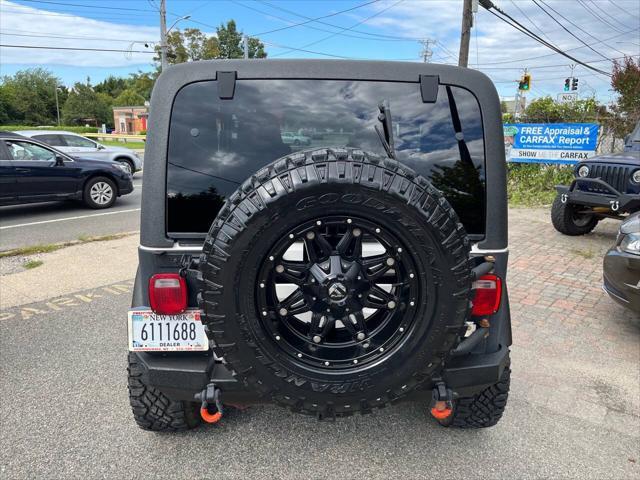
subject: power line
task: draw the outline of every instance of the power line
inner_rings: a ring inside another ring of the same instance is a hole
[[[609,73],[591,66],[568,54],[559,48],[543,39],[528,29],[523,25],[491,2],[491,0],[480,0],[480,5],[497,18],[525,34],[529,37],[545,46],[583,66],[606,76],[612,76]],[[499,15],[492,10],[496,10],[501,15]]]
[[[591,7],[581,0],[578,0],[578,3],[586,10],[587,10],[590,15],[599,20],[613,29],[619,32],[621,32],[621,30],[609,22],[598,14],[598,13],[591,9]]]
[[[619,10],[623,12],[626,15],[624,16],[629,16],[633,18],[638,19],[640,20],[640,17],[635,15],[633,15],[627,10],[619,6],[615,1],[611,0],[609,0],[609,4],[610,3]]]
[[[138,40],[134,40],[128,39],[99,37],[77,36],[55,35],[56,34],[46,35],[42,35],[37,32],[33,32],[18,30],[13,31],[24,32],[26,33],[9,33],[5,31],[0,32],[1,35],[10,36],[28,37],[47,38],[53,38],[81,40],[98,41],[115,41],[128,43],[132,42],[143,43],[154,43],[157,41]]]
[[[390,9],[403,2],[405,0],[399,0],[389,6],[358,22],[349,27],[344,27],[341,31],[335,32],[318,40],[312,42],[304,45],[300,48],[306,48],[317,44],[327,40],[336,36],[345,31],[348,31],[380,15],[386,11]],[[281,52],[272,56],[279,56],[284,55],[290,52],[290,51]]]
[[[388,42],[414,42],[415,40],[411,38],[400,37],[394,38],[381,38],[366,36],[364,35],[374,35],[364,32],[360,35],[355,35],[353,33],[339,33],[339,35],[351,38]],[[235,4],[246,9],[259,13],[266,17],[274,18],[288,23],[292,23],[291,19],[276,15],[272,13],[247,5],[235,0],[230,0]],[[301,26],[310,29],[327,33],[336,33],[334,30],[330,30],[307,24]],[[330,25],[338,30],[343,27],[324,22],[318,22],[326,25]]]
[[[119,17],[101,16],[97,18],[87,17],[83,17],[82,15],[65,12],[54,10],[43,10],[29,9],[31,10],[11,9],[7,10],[7,6],[3,6],[3,14],[9,13],[12,15],[46,16],[53,17],[86,18],[97,21],[112,20],[122,21],[122,16],[131,18],[131,14],[123,13],[119,14],[116,12],[111,12],[111,15],[120,15]],[[139,16],[146,15],[150,15],[140,13]],[[13,7],[16,5],[12,5],[9,7]],[[31,7],[24,7],[28,9]]]
[[[134,53],[138,53],[155,54],[155,52],[134,50],[114,49],[89,48],[67,47],[38,46],[34,45],[26,45],[4,44],[0,44],[0,47],[13,48],[37,49],[54,50],[61,50],[84,51],[109,52]]]
[[[48,4],[66,6],[71,6],[76,7],[97,9],[112,10],[128,11],[145,12],[153,12],[149,9],[142,9],[122,7],[101,6],[72,3],[61,2],[45,0],[22,0],[23,2],[43,4]]]
[[[603,58],[608,59],[608,58],[596,50],[568,29],[547,10],[536,0],[532,0],[535,5],[537,6],[548,16],[565,31],[585,46]],[[541,3],[545,3],[542,0]],[[543,4],[546,6],[548,4]]]
[[[605,16],[604,19],[608,14],[610,19],[619,25],[621,25],[623,29],[624,28],[628,28],[629,27],[620,21],[615,17],[609,13],[603,10],[596,2],[592,1],[589,3],[592,3],[594,8],[595,8]]]
[[[539,26],[520,8],[514,0],[510,0],[514,7],[532,24],[532,26],[536,28],[548,41],[552,41],[551,40]]]
[[[291,25],[275,29],[254,34],[248,36],[252,37],[256,37],[281,31],[288,29],[293,28],[323,19],[332,17],[358,9],[371,4],[377,3],[381,0],[372,0],[365,3],[357,5],[353,7],[343,10],[326,15],[314,18],[310,18],[306,21]]]
[[[542,0],[540,2],[570,24],[593,39],[597,41],[607,47],[620,53],[624,54],[625,53],[611,46],[600,40],[592,34],[588,32],[584,29],[566,17],[549,5]],[[583,43],[585,42],[580,42]]]

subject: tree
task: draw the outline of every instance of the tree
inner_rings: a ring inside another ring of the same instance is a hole
[[[552,97],[548,96],[535,99],[528,105],[524,113],[522,121],[526,122],[535,123],[590,122],[596,121],[605,111],[604,106],[598,104],[594,98],[562,103],[556,101]]]
[[[231,59],[244,57],[243,42],[243,33],[238,31],[234,20],[229,20],[226,26],[222,24],[217,28],[217,34],[220,53],[218,58],[222,58]],[[249,38],[248,43],[248,54],[249,58],[266,58],[267,54],[264,49],[264,44],[256,38]]]
[[[144,100],[150,100],[151,94],[154,84],[159,72],[149,73],[140,71],[137,73],[130,74],[130,87],[138,94],[144,98]]]
[[[244,57],[243,42],[243,33],[238,31],[234,20],[229,20],[226,25],[222,24],[217,28],[216,36],[208,36],[197,28],[190,28],[183,30],[174,30],[167,35],[167,60],[169,64],[177,64],[192,61],[215,59],[231,59]],[[267,54],[264,48],[264,44],[255,38],[248,38],[248,58],[265,58]],[[160,46],[155,46],[156,54],[154,61],[160,62]]]
[[[113,116],[111,106],[111,97],[107,94],[102,92],[98,93],[88,84],[77,82],[70,92],[67,100],[64,105],[63,112],[64,124],[82,124],[89,123],[98,126],[103,123],[110,125],[113,124]]]
[[[141,95],[133,88],[128,88],[121,93],[113,102],[113,106],[140,106],[144,104],[145,98]]]
[[[19,123],[30,125],[51,125],[56,123],[56,113],[55,90],[60,83],[60,79],[44,68],[31,68],[17,72],[12,76],[5,76],[2,80],[0,99],[0,116],[3,122]],[[62,88],[59,92],[59,98],[62,103],[66,98],[66,89]]]
[[[635,60],[631,57],[626,57],[620,62],[614,59],[611,83],[614,90],[619,96],[616,104],[611,108],[613,115],[610,124],[614,132],[615,136],[620,138],[631,132],[638,121],[640,121],[640,59]]]
[[[111,75],[101,82],[95,85],[94,90],[98,93],[105,93],[114,98],[118,97],[123,91],[130,87],[131,81],[128,79]]]
[[[177,30],[170,32],[167,36],[167,60],[169,64],[177,64],[186,62],[212,59],[219,58],[218,39],[214,36],[207,36],[197,28],[188,28],[183,31]],[[156,56],[154,60],[160,62],[160,47],[156,46]]]

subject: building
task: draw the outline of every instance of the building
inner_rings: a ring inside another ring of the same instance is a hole
[[[146,132],[147,128],[148,112],[148,106],[121,106],[119,107],[113,107],[114,124],[115,128],[114,133],[121,134],[138,134]]]

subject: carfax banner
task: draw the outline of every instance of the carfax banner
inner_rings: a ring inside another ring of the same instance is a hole
[[[599,125],[590,123],[580,123],[566,124],[504,124],[504,140],[506,157],[507,161],[525,163],[571,164],[595,155],[599,131]]]

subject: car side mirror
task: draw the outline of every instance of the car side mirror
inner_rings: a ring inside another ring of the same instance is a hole
[[[56,155],[55,160],[55,166],[63,166],[64,164],[64,157],[63,157],[60,155]]]
[[[97,149],[99,150],[103,150],[107,148],[104,145],[100,144],[95,144],[97,145]]]

